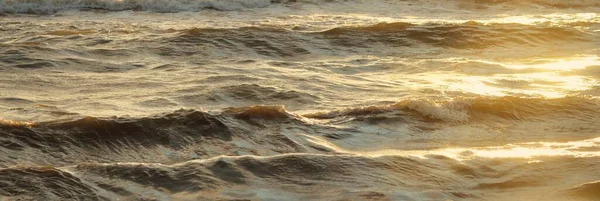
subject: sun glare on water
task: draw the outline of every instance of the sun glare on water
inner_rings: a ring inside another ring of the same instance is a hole
[[[588,57],[572,58],[551,60],[545,59],[547,60],[538,60],[533,64],[510,64],[506,65],[507,68],[516,69],[536,69],[543,70],[564,71],[568,71],[587,68],[585,67],[600,65],[600,58],[597,56],[586,56]]]
[[[588,140],[565,142],[536,142],[509,144],[502,146],[498,146],[471,148],[449,148],[429,150],[402,150],[388,149],[372,151],[354,151],[344,149],[324,140],[310,136],[306,136],[310,142],[326,148],[334,150],[338,152],[357,155],[374,157],[389,156],[410,156],[414,157],[425,158],[430,155],[440,155],[452,158],[458,160],[469,160],[477,158],[524,158],[529,159],[538,157],[559,156],[582,157],[596,157],[600,156],[600,138],[588,139]]]
[[[598,85],[598,81],[589,78],[597,75],[593,74],[593,69],[597,68],[600,64],[600,59],[597,55],[577,58],[549,60],[537,60],[524,63],[503,63],[484,61],[474,61],[482,64],[489,64],[496,67],[487,70],[485,66],[479,66],[475,69],[455,69],[457,73],[449,76],[448,72],[430,73],[422,75],[423,79],[427,80],[435,86],[434,88],[439,88],[449,91],[458,91],[480,95],[493,96],[523,95],[550,98],[557,98],[567,96],[576,91],[582,91],[590,89]]]

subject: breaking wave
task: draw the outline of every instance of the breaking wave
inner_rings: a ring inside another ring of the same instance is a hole
[[[3,120],[0,124],[0,165],[0,194],[14,199],[66,199],[111,200],[136,196],[161,197],[167,199],[188,199],[184,195],[192,196],[196,199],[227,199],[243,196],[236,193],[213,195],[208,192],[239,187],[268,189],[278,195],[281,189],[260,185],[260,183],[294,186],[292,197],[309,198],[312,194],[301,189],[315,185],[334,190],[344,188],[352,191],[335,191],[335,196],[344,196],[389,199],[412,197],[426,198],[431,192],[415,193],[419,189],[434,188],[438,185],[455,185],[461,189],[468,183],[469,189],[440,192],[435,196],[451,199],[479,199],[485,196],[472,191],[477,190],[493,191],[499,189],[526,188],[552,184],[553,180],[547,177],[548,172],[539,173],[538,169],[552,171],[558,165],[565,164],[563,158],[524,167],[520,160],[503,162],[503,166],[514,167],[505,169],[482,166],[482,162],[461,162],[433,153],[425,160],[403,155],[386,155],[370,157],[342,152],[334,147],[320,146],[314,140],[321,135],[333,141],[342,139],[348,129],[332,127],[320,120],[343,118],[371,117],[375,124],[389,116],[398,116],[418,121],[436,121],[458,123],[467,123],[473,121],[494,121],[496,117],[518,121],[534,117],[550,118],[555,114],[564,117],[586,118],[586,116],[598,116],[600,105],[596,100],[583,97],[569,97],[553,99],[506,97],[482,97],[448,100],[407,100],[388,105],[377,105],[301,115],[287,111],[283,106],[256,106],[229,108],[213,112],[194,110],[183,110],[146,117],[85,117],[80,119],[30,123]],[[596,197],[597,182],[582,185],[568,190],[563,196]],[[377,191],[354,191],[361,186],[375,183],[397,189],[401,185],[409,194],[393,194]],[[585,167],[591,169],[597,167],[596,159],[581,158],[567,164],[591,163]],[[303,139],[293,131],[302,131],[315,136]],[[244,195],[261,199],[271,199],[258,193]],[[422,177],[432,177],[433,180],[422,181]],[[578,172],[590,172],[587,168]],[[39,181],[32,184],[24,181]],[[139,194],[141,188],[148,189]]]
[[[472,119],[479,120],[483,120],[475,117],[484,117],[487,115],[508,119],[521,120],[543,115],[560,114],[575,114],[580,115],[585,112],[590,112],[596,114],[600,108],[600,104],[596,101],[581,97],[569,97],[553,99],[535,98],[505,97],[482,97],[478,98],[462,98],[451,100],[406,100],[390,105],[369,106],[339,110],[327,112],[320,112],[302,115],[303,117],[321,119],[329,119],[346,116],[361,116],[388,113],[396,111],[414,112],[423,117],[450,122],[467,122]]]
[[[550,118],[555,115],[577,118],[592,118],[598,115],[600,107],[597,101],[579,97],[570,97],[555,99],[504,97],[495,98],[483,97],[470,99],[438,101],[432,100],[407,100],[389,105],[377,105],[300,115],[289,112],[282,106],[255,106],[224,109],[220,112],[209,112],[194,110],[180,110],[170,113],[141,118],[125,117],[113,117],[107,118],[85,117],[80,119],[30,123],[4,120],[0,124],[0,143],[4,152],[9,153],[0,158],[6,164],[14,164],[20,161],[35,161],[39,164],[46,164],[38,161],[54,161],[50,164],[71,164],[88,160],[90,157],[99,162],[121,161],[126,162],[151,161],[168,163],[224,155],[237,155],[250,154],[263,155],[287,153],[319,153],[332,151],[326,149],[304,145],[296,135],[289,135],[281,131],[288,129],[300,129],[310,133],[337,132],[324,123],[313,122],[317,120],[348,118],[370,118],[372,124],[377,124],[381,121],[402,121],[406,123],[437,121],[454,123],[483,122],[489,121],[493,123],[496,118],[515,120]],[[14,158],[10,153],[18,153],[24,157]]]

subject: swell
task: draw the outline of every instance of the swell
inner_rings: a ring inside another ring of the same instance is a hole
[[[95,9],[113,11],[134,10],[160,12],[174,12],[197,11],[205,9],[211,9],[223,11],[227,11],[238,10],[246,8],[259,8],[266,7],[272,4],[303,3],[338,2],[349,2],[347,1],[325,0],[231,0],[227,1],[215,0],[2,0],[0,3],[0,13],[21,13],[44,14],[54,13],[59,11],[77,9]],[[494,6],[501,5],[512,8],[527,7],[537,7],[541,6],[551,8],[565,9],[572,8],[580,8],[599,7],[600,3],[594,0],[565,1],[551,0],[531,0],[527,1],[507,0],[457,0],[449,3],[464,9],[493,9]],[[426,1],[418,0],[414,0],[408,5],[421,4],[425,6],[436,6],[436,4]],[[350,3],[355,3],[359,6],[366,1],[354,0]],[[380,4],[389,4],[394,2],[385,1]]]
[[[199,95],[195,89],[192,93],[179,95],[177,99],[184,102],[194,103],[201,102],[206,105],[211,103],[218,104],[224,104],[230,106],[236,106],[257,105],[263,103],[268,103],[274,105],[286,105],[286,108],[292,109],[303,109],[304,106],[309,105],[317,105],[320,98],[314,95],[293,90],[286,91],[277,89],[278,88],[261,86],[256,84],[243,84],[239,85],[230,85],[212,89],[205,94]],[[202,80],[203,82],[210,83],[214,83],[220,80],[226,80],[231,77],[212,76]],[[247,82],[250,77],[242,76],[240,82]]]
[[[569,97],[552,99],[538,98],[523,98],[506,96],[508,97],[489,97],[467,98],[459,98],[451,100],[424,100],[420,99],[406,100],[389,105],[376,105],[345,109],[333,111],[304,114],[303,116],[308,118],[323,119],[328,119],[363,116],[376,116],[382,114],[395,114],[396,111],[402,111],[401,115],[415,115],[418,117],[425,117],[426,119],[450,122],[486,121],[494,117],[512,120],[520,120],[541,118],[553,115],[571,115],[576,116],[585,114],[582,118],[592,115],[597,115],[600,111],[600,105],[597,100],[591,99],[584,97]]]
[[[67,199],[112,200],[132,198],[141,199],[160,198],[166,200],[211,200],[232,199],[242,197],[260,200],[283,199],[297,199],[304,200],[319,196],[355,198],[361,197],[367,200],[396,200],[408,198],[420,200],[428,200],[433,197],[437,198],[467,200],[481,200],[497,193],[501,195],[508,190],[521,190],[536,194],[549,194],[545,189],[539,190],[542,186],[558,189],[581,182],[578,178],[585,176],[589,177],[589,172],[598,168],[597,158],[548,158],[542,163],[528,163],[526,159],[505,160],[481,159],[459,161],[439,155],[430,155],[424,158],[393,156],[369,157],[349,155],[300,154],[283,154],[271,156],[220,156],[203,160],[192,160],[170,165],[151,163],[82,163],[61,167],[13,167],[0,169],[0,194],[15,199]],[[568,190],[566,195],[559,192],[551,192],[557,197],[549,200],[570,200],[579,196],[586,196],[590,199],[597,194],[597,181]],[[566,179],[548,175],[555,175],[557,169],[569,168],[571,170],[564,174],[575,179]]]
[[[48,167],[16,167],[0,169],[0,193],[5,199],[24,200],[105,200],[106,199],[96,195],[96,191],[93,186],[85,183],[80,179],[69,173],[56,168],[47,166]]]
[[[542,6],[552,8],[563,8],[561,9],[575,8],[596,7],[600,6],[600,2],[593,0],[575,0],[571,1],[551,0],[524,0],[526,1],[520,0],[457,0],[455,1],[460,4],[465,4],[463,3],[479,5],[479,8],[486,8],[487,6],[504,5],[512,7],[517,7],[521,6],[534,5]]]
[[[417,42],[421,44],[427,44],[438,47],[458,49],[481,49],[495,46],[500,47],[508,47],[514,45],[541,46],[561,41],[564,42],[569,41],[576,42],[589,41],[591,36],[576,29],[567,27],[539,25],[529,25],[513,23],[498,23],[484,24],[470,21],[470,22],[455,24],[438,24],[434,23],[424,24],[414,24],[402,22],[390,23],[381,23],[368,26],[346,27],[340,27],[321,32],[319,34],[337,43],[344,44],[367,44],[375,42],[397,46],[406,46]]]
[[[27,13],[44,14],[57,12],[62,10],[81,9],[96,9],[112,11],[135,10],[139,10],[161,12],[171,12],[196,11],[204,9],[226,10],[238,10],[244,8],[265,7],[276,1],[268,0],[234,0],[230,1],[208,0],[195,0],[191,1],[181,0],[97,0],[43,0],[39,1],[25,0],[4,0],[0,2],[0,13]]]
[[[592,181],[594,182],[585,183],[572,188],[567,190],[567,194],[573,195],[578,197],[587,198],[587,200],[592,200],[597,199],[600,195],[600,181]]]
[[[159,197],[169,200],[193,200],[176,196],[190,195],[196,199],[211,200],[229,199],[242,195],[224,193],[212,194],[216,191],[236,192],[235,188],[242,187],[247,190],[236,190],[240,193],[251,193],[254,187],[275,193],[262,196],[276,196],[278,191],[285,190],[290,193],[287,198],[309,198],[315,194],[305,188],[318,186],[334,192],[336,196],[348,196],[346,191],[366,185],[375,184],[389,188],[395,187],[396,190],[412,190],[426,186],[432,188],[439,184],[451,185],[452,176],[437,175],[426,182],[422,181],[415,185],[419,179],[433,172],[433,164],[410,158],[398,157],[389,157],[377,159],[353,156],[340,156],[309,154],[285,154],[270,157],[250,156],[233,157],[222,156],[204,160],[196,160],[170,165],[146,163],[83,163],[59,168],[47,167],[14,167],[1,169],[0,184],[9,183],[22,184],[0,190],[0,195],[10,196],[17,199],[30,197],[36,199],[46,198],[63,199],[83,199],[104,200],[137,196],[142,199],[153,197]],[[356,196],[375,194],[385,199],[385,192],[377,192],[382,189],[373,189],[375,192],[367,190],[351,193]],[[273,199],[276,197],[260,197],[260,194],[249,194],[242,197],[253,197],[257,199]],[[282,184],[288,187],[280,189],[277,185],[268,187],[263,184]],[[40,195],[34,190],[45,189]],[[27,187],[20,191],[15,190],[22,186]],[[33,184],[25,181],[38,181]],[[140,194],[139,189],[146,189]]]
[[[307,135],[342,141],[350,137],[364,137],[364,132],[378,132],[370,129],[379,125],[389,125],[406,126],[417,129],[430,129],[451,128],[457,125],[469,125],[473,124],[494,125],[500,120],[518,123],[524,120],[531,121],[548,122],[556,118],[573,120],[586,124],[596,121],[600,112],[600,103],[596,100],[583,97],[569,97],[554,99],[506,97],[480,97],[448,100],[405,100],[391,105],[376,105],[300,115],[289,112],[282,106],[254,106],[238,108],[226,108],[219,112],[209,112],[194,110],[180,110],[170,113],[141,118],[123,117],[96,118],[88,117],[72,120],[33,123],[10,121],[0,122],[0,151],[4,153],[0,157],[0,168],[12,164],[41,165],[65,165],[89,161],[98,162],[154,162],[167,164],[196,159],[204,159],[220,155],[270,155],[286,153],[337,153],[336,149],[312,141]],[[337,127],[336,125],[348,122],[348,127]]]
[[[295,130],[304,133],[322,135],[329,138],[337,139],[344,138],[344,133],[355,135],[342,128],[331,127],[327,121],[362,121],[372,125],[383,123],[401,123],[417,126],[427,122],[456,123],[468,124],[475,123],[493,124],[499,119],[518,122],[524,120],[546,121],[553,118],[570,118],[585,121],[594,121],[600,113],[600,105],[597,100],[583,97],[569,97],[553,99],[506,97],[481,97],[446,100],[415,99],[402,101],[389,105],[375,105],[299,115],[286,111],[283,106],[254,106],[238,108],[226,108],[217,113],[192,110],[180,110],[170,113],[140,118],[122,117],[102,118],[86,117],[81,119],[34,123],[7,121],[0,122],[0,143],[5,154],[0,158],[1,165],[20,163],[31,164],[71,164],[75,162],[87,161],[91,158],[100,162],[129,161],[149,161],[169,163],[185,160],[212,157],[216,155],[242,155],[246,154],[265,155],[281,153],[332,153],[330,149],[311,144],[291,131]],[[18,153],[21,157],[12,157]]]
[[[305,118],[314,119],[331,119],[341,117],[366,116],[387,113],[394,111],[414,112],[413,114],[405,113],[403,115],[413,115],[450,122],[467,122],[474,116],[490,115],[507,119],[522,120],[539,116],[556,114],[561,115],[580,115],[584,113],[600,113],[600,101],[596,98],[585,96],[569,96],[561,98],[530,98],[510,96],[498,97],[479,96],[481,97],[461,97],[449,99],[440,98],[436,99],[408,99],[386,105],[369,105],[336,110],[302,114],[297,114],[287,111],[283,105],[256,105],[245,107],[235,107],[225,108],[218,112],[210,112],[195,110],[187,110],[181,109],[170,113],[141,118],[119,117],[106,118],[86,117],[74,120],[61,120],[45,122],[25,122],[0,119],[0,128],[57,129],[87,130],[116,129],[122,129],[124,134],[129,130],[139,130],[180,126],[198,131],[205,129],[212,137],[226,140],[231,138],[230,123],[234,121],[252,122],[261,124],[296,123],[307,123]],[[110,132],[108,138],[129,137],[115,132]]]
[[[26,33],[21,42],[32,44],[9,43],[3,44],[5,48],[0,52],[1,68],[25,69],[40,68],[58,68],[102,72],[135,70],[144,66],[126,65],[115,67],[115,61],[131,62],[123,58],[144,58],[150,54],[154,58],[168,58],[172,61],[178,59],[203,61],[207,60],[229,59],[233,57],[250,58],[303,59],[310,56],[319,57],[347,55],[394,55],[429,54],[445,50],[457,50],[476,51],[484,49],[499,49],[520,56],[525,53],[545,51],[555,55],[572,56],[574,50],[586,52],[597,48],[593,44],[598,41],[597,33],[583,31],[571,26],[532,25],[516,24],[483,24],[472,22],[457,24],[415,24],[400,22],[351,27],[342,27],[316,32],[301,32],[280,28],[258,27],[224,28],[197,28],[178,30],[159,30],[160,34],[155,38],[149,39],[143,34],[132,34],[126,38],[132,39],[121,41],[111,41],[98,47],[89,45],[90,41],[100,41],[109,35],[98,30],[47,30],[39,35],[30,36]],[[63,43],[78,43],[86,44],[62,49]],[[32,31],[43,27],[31,26]],[[416,51],[405,51],[409,47]],[[560,49],[553,48],[557,46],[565,47]],[[157,47],[148,49],[148,46]]]
[[[50,14],[66,10],[94,10],[117,11],[133,10],[136,11],[147,11],[163,13],[171,13],[191,11],[198,11],[208,9],[223,11],[231,11],[249,8],[262,8],[274,4],[284,4],[300,2],[307,3],[317,3],[321,0],[308,0],[304,1],[300,0],[229,0],[225,1],[221,0],[0,0],[0,13],[15,13],[38,14]]]
[[[344,132],[318,123],[317,119],[373,117],[374,123],[396,115],[417,119],[468,123],[467,121],[494,121],[496,117],[517,121],[537,117],[550,118],[554,115],[580,118],[597,117],[600,107],[597,100],[581,97],[568,97],[556,99],[501,97],[495,98],[482,97],[462,100],[408,100],[385,106],[373,106],[305,115],[301,116],[289,112],[282,106],[254,106],[239,108],[226,108],[219,112],[186,110],[140,118],[125,117],[99,118],[89,117],[73,120],[32,123],[9,121],[0,125],[0,185],[0,195],[17,200],[113,200],[124,199],[205,200],[232,199],[241,197],[265,200],[279,198],[307,200],[319,196],[374,199],[431,198],[432,189],[445,189],[435,193],[436,198],[481,200],[492,193],[518,189],[529,190],[542,186],[565,189],[582,180],[574,179],[566,184],[556,174],[556,169],[569,169],[568,175],[589,177],[589,172],[598,169],[597,158],[548,157],[541,163],[529,163],[529,158],[500,160],[481,158],[459,161],[432,152],[422,158],[391,154],[376,156],[357,155],[314,147],[288,134],[302,130],[315,135],[337,135]],[[597,197],[597,181],[560,192],[560,201],[574,197],[590,199]],[[366,133],[359,133],[364,137],[373,138]],[[332,141],[341,139],[330,136]],[[376,186],[364,190],[364,186]],[[320,189],[315,195],[314,188]]]
[[[274,50],[282,44],[286,47],[280,50],[289,50],[300,49],[298,51],[280,55],[285,56],[307,51],[299,48],[307,45],[300,44],[295,41],[304,41],[306,36],[311,37],[315,40],[325,40],[330,47],[351,47],[355,48],[368,47],[375,47],[379,45],[395,47],[413,46],[424,44],[439,47],[457,49],[481,49],[495,46],[502,47],[508,47],[512,45],[525,45],[533,47],[563,42],[589,42],[594,38],[593,34],[583,32],[570,26],[534,25],[511,23],[498,23],[484,24],[470,21],[463,23],[438,23],[416,24],[403,22],[385,23],[370,25],[346,27],[340,27],[318,32],[297,32],[279,28],[261,27],[245,27],[230,29],[196,28],[178,31],[182,33],[171,42],[196,43],[203,43],[207,42],[215,46],[233,46],[223,41],[238,43],[251,48],[262,47]],[[325,47],[319,47],[315,49],[330,49]],[[219,40],[211,41],[211,37]]]
[[[21,163],[46,165],[71,164],[75,162],[88,161],[91,157],[96,161],[104,162],[123,161],[151,161],[169,163],[224,154],[228,155],[303,152],[311,151],[278,131],[281,125],[303,124],[297,116],[287,112],[280,106],[253,106],[245,108],[229,108],[218,114],[214,114],[195,110],[179,110],[171,113],[141,118],[99,118],[89,117],[73,120],[34,123],[30,124],[15,122],[0,124],[0,142],[3,152],[8,153],[0,157],[0,166]]]

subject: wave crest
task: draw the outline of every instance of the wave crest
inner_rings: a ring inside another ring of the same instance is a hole
[[[229,108],[225,110],[225,114],[231,114],[238,118],[243,119],[253,119],[255,118],[271,120],[280,119],[286,119],[293,116],[293,114],[287,112],[284,106],[279,105],[275,106],[254,106],[238,108]]]
[[[17,121],[9,120],[0,119],[0,128],[3,127],[30,127],[34,125],[34,123],[30,122]]]
[[[74,120],[65,120],[35,123],[30,126],[0,126],[0,151],[8,153],[0,157],[6,164],[17,163],[16,161],[37,163],[50,160],[56,165],[87,161],[90,157],[102,162],[117,161],[152,161],[168,163],[186,160],[210,157],[223,154],[231,155],[269,153],[282,153],[303,152],[311,149],[302,146],[288,136],[276,130],[283,125],[295,125],[304,123],[300,119],[286,111],[283,106],[252,106],[241,108],[229,108],[220,113],[216,113],[193,110],[180,110],[170,113],[139,118],[127,117],[86,117]],[[12,157],[18,153],[22,156],[18,158]]]
[[[501,47],[513,44],[536,46],[551,44],[561,41],[589,41],[589,36],[576,29],[567,27],[560,27],[541,25],[530,25],[514,23],[496,23],[486,24],[470,21],[463,23],[441,23],[413,24],[404,22],[382,23],[366,26],[361,26],[339,27],[317,33],[330,40],[334,41],[334,44],[342,44],[345,46],[357,46],[377,42],[388,45],[399,46],[409,46],[415,42],[427,44],[434,46],[440,47],[460,49],[481,49],[496,46]]]
[[[394,106],[412,110],[417,112],[420,114],[430,118],[442,120],[452,122],[465,122],[469,120],[470,116],[466,109],[470,104],[466,101],[454,101],[438,103],[437,102],[429,101],[412,100],[408,101],[400,102]]]
[[[404,111],[399,115],[407,115],[407,112],[413,112],[420,116],[435,120],[440,120],[448,122],[466,122],[476,119],[486,120],[489,115],[506,119],[511,119],[520,120],[530,118],[541,115],[548,115],[557,113],[570,114],[581,114],[581,112],[587,112],[598,113],[600,110],[600,104],[596,101],[582,97],[569,97],[553,99],[509,97],[493,97],[463,98],[448,100],[440,100],[418,99],[406,100],[390,105],[379,105],[350,108],[326,112],[321,112],[306,114],[302,115],[307,118],[324,119],[331,119],[340,117],[376,115],[398,111]]]

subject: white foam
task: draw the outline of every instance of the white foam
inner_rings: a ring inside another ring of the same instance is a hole
[[[414,100],[406,102],[406,106],[411,109],[425,116],[435,119],[452,122],[466,122],[470,117],[468,113],[466,108],[470,105],[467,101],[453,101],[442,103],[437,103],[432,101]]]

